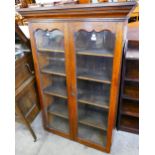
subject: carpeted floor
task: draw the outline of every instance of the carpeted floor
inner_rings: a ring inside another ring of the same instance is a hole
[[[139,136],[134,134],[129,133],[120,131],[115,131],[114,134],[113,143],[110,154],[107,154],[97,150],[88,147],[80,144],[61,137],[45,131],[42,127],[41,117],[40,113],[34,121],[33,120],[32,126],[36,134],[38,139],[37,142],[34,142],[32,136],[24,125],[17,123],[16,124],[16,137],[15,135],[16,141],[16,145],[15,147],[16,155],[138,155],[139,153]]]

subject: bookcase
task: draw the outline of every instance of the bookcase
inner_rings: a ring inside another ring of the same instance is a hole
[[[105,152],[110,152],[110,148],[112,141],[112,137],[113,129],[115,126],[119,89],[120,74],[121,70],[122,50],[124,43],[126,39],[125,35],[125,31],[128,18],[128,15],[136,5],[135,1],[126,3],[116,3],[94,4],[84,4],[63,6],[30,8],[17,10],[20,14],[28,20],[29,24],[30,35],[37,81],[43,115],[43,120],[44,128],[49,131],[56,134],[70,139]]]
[[[127,35],[128,41],[125,46],[124,51],[122,66],[122,73],[121,82],[120,93],[119,104],[118,113],[117,126],[118,130],[121,130],[129,132],[138,134],[139,132],[139,22],[132,22],[128,24],[128,30]]]
[[[118,121],[117,123],[118,129],[134,133],[139,133],[139,41],[133,41],[129,40],[128,43],[127,48],[125,48],[123,61],[121,86],[120,93],[119,107],[118,116]]]

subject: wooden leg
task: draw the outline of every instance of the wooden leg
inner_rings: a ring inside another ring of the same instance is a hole
[[[18,116],[19,114],[19,116],[22,120],[25,125],[26,126],[27,126],[32,135],[34,139],[34,142],[38,141],[37,140],[37,138],[34,131],[33,130],[30,124],[27,119],[26,119],[24,115],[16,103],[16,112]]]

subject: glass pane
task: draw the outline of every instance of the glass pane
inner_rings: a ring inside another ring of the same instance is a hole
[[[77,54],[87,55],[91,54],[96,55],[102,55],[106,54],[110,56],[114,55],[113,54],[114,47],[115,43],[115,35],[109,31],[107,30],[106,30],[99,32],[91,31],[93,32],[88,32],[84,30],[81,30],[76,33],[75,34],[75,42],[76,50]]]
[[[82,55],[77,55],[77,73],[78,79],[90,79],[94,81],[104,82],[109,83],[111,83],[112,67],[112,65],[113,59],[109,58],[101,57],[97,57],[89,55],[90,56]]]
[[[81,103],[95,104],[96,106],[101,107],[108,109],[109,107],[109,99],[110,89],[110,85],[108,85],[101,83],[91,81],[79,80],[78,81],[78,101]]]
[[[41,72],[46,73],[57,75],[61,75],[64,76],[66,75],[65,70],[65,64],[64,53],[53,52],[49,53],[51,52],[43,52],[45,53],[41,53],[37,54],[39,55],[38,59],[40,64],[40,68]]]
[[[64,50],[64,35],[62,31],[58,30],[49,31],[37,30],[36,34],[35,32],[36,44],[38,49],[43,49],[47,50],[45,49],[54,50]]]
[[[40,29],[35,32],[35,36],[37,49],[38,59],[41,77],[41,84],[43,93],[44,107],[46,108],[47,116],[48,127],[52,129],[57,130],[61,132],[69,134],[69,127],[68,106],[68,97],[66,87],[66,80],[65,63],[64,42],[64,35],[62,31],[55,29],[51,31],[45,31]]]
[[[107,30],[98,32],[92,31],[93,32],[88,32],[84,30],[80,30],[74,34],[75,39],[76,55],[77,77],[77,88],[78,110],[78,137],[81,139],[86,140],[99,145],[106,146],[107,127],[108,123],[109,106],[110,96],[110,92],[112,76],[113,56],[114,52],[115,38],[115,34],[114,34]]]

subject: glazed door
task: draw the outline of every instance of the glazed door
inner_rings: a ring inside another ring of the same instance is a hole
[[[40,96],[43,113],[44,123],[45,128],[53,132],[69,138],[71,135],[69,119],[69,108],[67,88],[66,59],[66,50],[67,46],[65,34],[66,23],[52,23],[31,23],[29,24],[33,54],[36,73]]]
[[[112,128],[113,128],[115,116],[114,115],[116,107],[117,100],[119,75],[120,70],[121,54],[119,50],[118,46],[121,46],[121,42],[118,38],[122,37],[118,30],[118,25],[114,23],[92,22],[77,22],[69,25],[72,36],[70,43],[70,47],[72,51],[74,51],[75,64],[76,68],[74,73],[76,80],[76,96],[77,116],[75,125],[77,126],[77,130],[75,130],[76,136],[77,141],[97,148],[103,150],[104,148],[107,149],[111,142]]]

